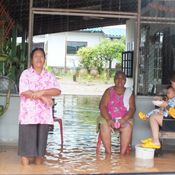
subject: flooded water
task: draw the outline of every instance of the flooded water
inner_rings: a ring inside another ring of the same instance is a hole
[[[47,157],[47,164],[51,166],[55,167],[55,162],[59,162],[58,166],[64,165],[63,169],[64,173],[70,173],[73,169],[77,173],[82,173],[86,170],[87,173],[91,173],[94,172],[99,173],[98,167],[94,168],[91,164],[95,164],[101,159],[105,160],[109,158],[97,156],[96,155],[96,144],[97,140],[96,125],[96,119],[99,114],[98,108],[100,97],[96,96],[76,96],[66,95],[60,97],[56,99],[57,106],[55,107],[56,111],[56,116],[62,116],[63,124],[64,139],[64,143],[63,150],[61,149],[60,134],[60,129],[58,124],[55,124],[54,132],[50,132],[48,140],[48,145],[46,159]],[[117,155],[119,152],[118,140],[118,136],[116,133],[113,142],[114,142],[113,147]],[[101,152],[104,153],[104,149],[101,145]]]
[[[174,163],[175,161],[175,152],[169,153],[165,153],[161,156],[153,159],[141,159],[135,158],[135,153],[133,149],[131,155],[123,157],[119,155],[119,134],[113,134],[112,149],[112,156],[105,156],[104,149],[101,144],[101,151],[99,155],[96,155],[96,143],[97,139],[96,126],[96,118],[99,114],[98,106],[100,98],[99,96],[81,96],[63,95],[56,99],[57,104],[55,108],[56,112],[55,117],[62,116],[64,137],[64,142],[63,149],[61,149],[60,133],[60,129],[58,123],[55,123],[53,131],[50,131],[48,139],[47,153],[45,157],[45,161],[43,165],[36,165],[32,164],[25,167],[20,164],[20,159],[17,155],[17,147],[13,146],[12,147],[6,146],[0,146],[0,174],[70,174],[108,174],[131,173],[146,173],[151,172],[151,174],[158,173],[167,172],[163,174],[166,174],[170,173],[175,174],[175,169]]]

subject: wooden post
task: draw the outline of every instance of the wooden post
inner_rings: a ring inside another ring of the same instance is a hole
[[[29,30],[28,35],[28,67],[30,67],[31,63],[30,58],[30,54],[32,50],[33,40],[33,25],[34,21],[33,6],[33,0],[30,0],[29,13],[29,27],[28,32]]]
[[[138,79],[139,63],[139,56],[140,40],[140,27],[141,21],[140,23],[141,15],[141,0],[138,0],[138,7],[137,16],[136,31],[136,37],[135,37],[136,39],[135,44],[136,42],[135,46],[135,50],[134,48],[135,52],[133,53],[135,53],[134,66],[135,73],[134,74],[134,89],[135,95],[137,95],[138,87]]]

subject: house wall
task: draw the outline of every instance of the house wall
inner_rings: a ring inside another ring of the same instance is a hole
[[[18,140],[18,122],[19,104],[19,96],[17,95],[13,95],[10,99],[10,104],[8,110],[1,116],[0,117],[0,144],[12,144],[16,145]],[[5,96],[4,95],[0,95],[0,104],[4,104],[5,100]]]
[[[133,51],[134,49],[134,43],[135,29],[135,21],[133,20],[127,20],[126,23],[126,51]]]
[[[128,51],[133,51],[134,49],[134,43],[135,29],[134,20],[127,20],[126,23],[126,46],[125,50]],[[131,78],[127,78],[127,82],[126,87],[128,87],[128,85],[133,87],[133,77]]]
[[[47,64],[48,66],[63,67],[64,67],[65,61],[65,50],[66,44],[65,46],[66,38],[66,33],[59,33],[57,34],[49,34],[47,38],[48,42],[48,47]]]

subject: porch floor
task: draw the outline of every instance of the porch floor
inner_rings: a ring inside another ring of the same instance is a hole
[[[13,146],[0,146],[0,174],[31,174],[124,174],[122,173],[140,174],[144,173],[145,174],[149,173],[154,174],[154,173],[159,174],[167,174],[171,173],[175,174],[175,152],[171,153],[165,153],[161,156],[153,159],[141,159],[135,158],[134,152],[129,156],[122,157],[115,153],[110,157],[105,157],[103,152],[98,156],[94,155],[94,160],[88,160],[88,156],[83,158],[83,160],[76,156],[77,150],[72,151],[72,158],[66,160],[64,151],[57,154],[59,155],[55,155],[55,159],[53,159],[53,155],[47,154],[45,162],[43,165],[36,165],[32,164],[25,167],[20,164],[20,160],[17,154],[17,147]],[[69,150],[64,150],[67,151]]]

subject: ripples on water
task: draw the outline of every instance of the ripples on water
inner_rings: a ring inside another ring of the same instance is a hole
[[[47,164],[53,167],[57,167],[61,168],[64,173],[80,173],[89,172],[97,173],[102,171],[103,165],[105,162],[105,170],[109,165],[111,173],[112,171],[111,167],[112,165],[111,163],[112,159],[109,161],[107,157],[103,154],[96,156],[96,143],[97,139],[96,128],[96,118],[99,114],[98,108],[100,97],[96,96],[77,96],[65,95],[57,98],[56,101],[57,104],[55,108],[56,112],[56,116],[62,116],[63,121],[64,143],[63,151],[61,151],[60,140],[60,133],[58,124],[55,124],[53,132],[50,132],[48,139],[47,156],[46,155],[47,160]],[[119,151],[118,143],[118,139],[117,134],[113,139],[113,148],[112,148],[115,152],[114,156],[117,156]],[[98,163],[99,160],[103,160],[102,165]],[[104,149],[101,145],[101,152],[104,153]],[[116,158],[113,160],[117,160]]]

